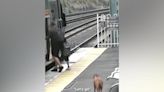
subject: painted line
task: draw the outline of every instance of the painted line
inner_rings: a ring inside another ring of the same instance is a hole
[[[109,78],[113,79],[111,78],[118,79],[119,79],[119,73],[120,71],[118,67],[114,68],[116,69],[110,74],[112,75],[107,76],[106,80],[107,79],[108,80]]]

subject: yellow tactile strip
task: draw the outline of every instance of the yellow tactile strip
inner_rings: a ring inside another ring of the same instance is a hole
[[[62,74],[61,74],[54,80],[45,87],[45,92],[60,92],[71,82],[82,72],[96,59],[107,49],[105,48],[91,48],[89,52],[76,63],[71,66],[71,70],[69,71],[62,72]]]

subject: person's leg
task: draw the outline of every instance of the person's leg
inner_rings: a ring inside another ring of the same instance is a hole
[[[61,57],[63,60],[62,56],[63,46],[63,42],[58,42],[58,51],[59,49],[58,54],[56,55],[59,55],[59,50],[60,51],[61,51]],[[59,56],[58,56],[59,57],[55,59],[59,59],[58,60],[60,64],[59,67],[59,72],[61,72],[63,68],[62,64],[61,66],[61,60],[60,62]]]
[[[66,40],[65,38],[63,44],[62,42],[60,47],[62,48],[60,48],[62,53],[61,54],[63,55],[61,55],[64,60],[66,61],[67,65],[67,70],[70,70],[69,61],[69,56],[65,56],[64,53],[64,48],[65,50],[64,46],[64,42],[66,42]]]
[[[54,68],[50,71],[57,71],[58,68],[56,63],[53,59]]]
[[[60,62],[59,58],[55,56],[53,56],[54,62],[57,64],[55,65],[59,65],[59,72],[61,72],[63,68],[63,67]]]
[[[65,60],[67,64],[67,70],[70,70],[69,61],[69,57],[67,56],[66,55]]]
[[[54,56],[53,57],[53,58],[56,64],[60,66],[62,66],[58,57]]]
[[[59,72],[61,72],[63,68],[63,67],[60,62],[58,54],[59,54],[59,47],[57,43],[54,47],[53,45],[52,51],[52,55],[53,59],[57,66],[58,64],[59,66]]]

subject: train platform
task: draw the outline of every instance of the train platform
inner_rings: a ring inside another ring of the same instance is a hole
[[[99,74],[102,78],[104,83],[103,92],[109,92],[110,87],[114,84],[117,83],[119,79],[117,78],[110,78],[110,80],[106,80],[106,78],[110,76],[119,66],[118,59],[118,48],[80,48],[79,50],[74,53],[70,56],[70,60],[71,70],[66,70],[66,64],[63,66],[65,67],[63,71],[61,73],[48,71],[46,75],[47,80],[49,75],[53,76],[45,85],[45,92],[93,92],[93,86],[92,77],[95,73]]]

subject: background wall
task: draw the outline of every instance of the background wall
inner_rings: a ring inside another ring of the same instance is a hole
[[[79,12],[91,10],[100,9],[106,8],[110,8],[109,5],[109,0],[60,0],[63,6],[64,11],[66,14]]]
[[[0,0],[0,92],[44,92],[44,76],[45,72],[44,71],[45,63],[44,59],[45,51],[45,36],[44,32],[45,27],[44,18],[44,5],[45,5],[44,1],[36,0]]]
[[[162,0],[120,0],[120,53],[119,57],[120,65],[120,72],[121,70],[120,79],[120,91],[123,92],[164,92],[164,86],[163,88],[164,82],[164,71],[163,73],[164,67],[164,47],[164,35],[164,28],[163,26],[164,22],[163,20],[164,16],[163,7],[164,1]]]
[[[62,4],[63,10],[66,14],[75,13],[86,11],[98,9],[111,8],[109,7],[110,3],[110,0],[60,0],[61,4]],[[50,1],[54,1],[52,0],[45,0],[46,4],[46,8],[50,7],[49,6],[48,3]]]

